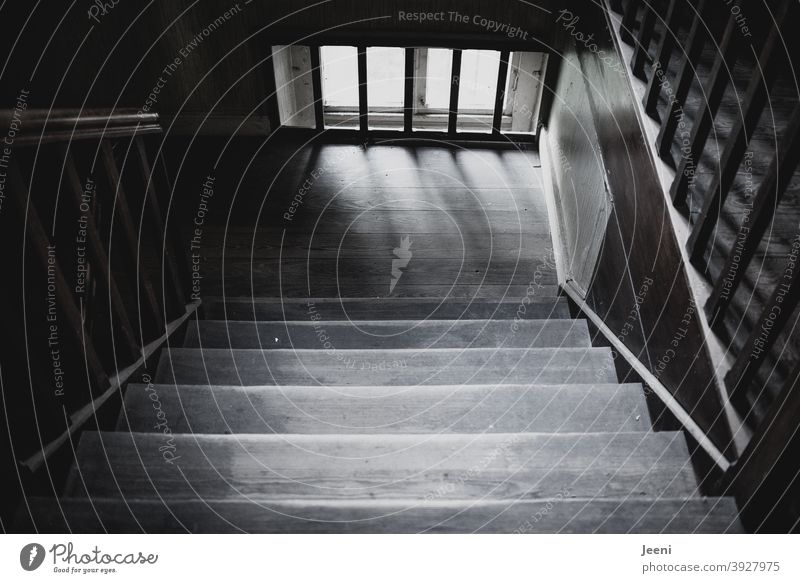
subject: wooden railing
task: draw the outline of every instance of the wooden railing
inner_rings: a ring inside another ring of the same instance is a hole
[[[163,208],[173,193],[160,147],[160,128],[157,115],[125,110],[108,111],[36,110],[23,108],[0,113],[0,127],[11,128],[3,163],[3,232],[5,267],[11,283],[2,290],[4,317],[14,338],[26,338],[26,346],[17,346],[14,360],[6,358],[2,376],[29,383],[31,396],[25,406],[8,407],[20,415],[13,426],[12,445],[24,468],[35,472],[113,397],[119,397],[121,389],[136,371],[147,367],[152,356],[198,306],[187,296],[188,264],[176,228],[168,227]],[[22,431],[29,408],[35,427]]]
[[[773,18],[763,18],[759,30],[753,3],[737,2],[727,5],[709,0],[610,0],[609,8],[621,15],[619,37],[633,48],[631,72],[647,83],[643,103],[645,112],[662,123],[654,148],[662,159],[677,169],[670,191],[672,202],[690,218],[690,234],[685,244],[689,261],[710,280],[712,290],[705,306],[705,315],[712,329],[719,331],[731,316],[730,305],[769,227],[800,160],[800,103],[798,95],[778,132],[781,137],[772,149],[754,153],[762,156],[766,170],[757,184],[749,212],[733,228],[735,236],[727,242],[712,238],[746,155],[753,137],[766,106],[772,107],[774,88],[780,75],[787,75],[786,58],[797,48],[795,28],[800,12],[796,1],[781,0],[771,7]],[[734,489],[742,507],[753,511],[756,526],[779,529],[793,527],[788,517],[775,516],[790,505],[800,517],[799,503],[787,500],[793,490],[796,495],[800,468],[797,433],[800,395],[796,387],[800,370],[796,365],[782,389],[767,391],[775,397],[765,412],[747,395],[764,387],[754,387],[768,358],[783,358],[772,350],[800,300],[800,266],[795,245],[789,251],[763,306],[724,381],[730,400],[752,432],[749,444],[727,473],[722,485]],[[751,77],[723,143],[709,140],[725,99],[731,99],[732,72],[736,63],[749,56]],[[689,116],[684,110],[704,49],[714,51],[714,59],[708,73],[701,80],[703,105]],[[704,153],[713,160],[713,174],[707,186],[693,179]],[[690,127],[677,162],[673,161],[677,129],[682,122]],[[714,243],[716,253],[723,252],[722,268],[712,280],[709,247]],[[685,34],[678,48],[677,33],[682,23]],[[660,116],[657,105],[667,99],[667,108]]]

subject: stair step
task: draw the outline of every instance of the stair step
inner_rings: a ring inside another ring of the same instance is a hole
[[[561,497],[691,497],[697,493],[684,436],[678,432],[562,434],[519,433],[515,434],[389,435],[219,435],[109,432],[83,432],[64,495],[71,496],[142,498],[171,497],[231,499],[260,496],[277,499],[390,498],[421,499],[531,499]]]
[[[524,297],[507,297],[502,301],[432,298],[291,298],[207,297],[203,299],[204,317],[213,320],[308,321],[316,314],[320,320],[399,320],[448,319],[554,319],[570,317],[568,304],[565,298],[552,295],[552,291],[532,286]]]
[[[260,385],[394,385],[433,384],[506,384],[617,383],[616,373],[610,349],[604,348],[519,348],[430,349],[355,350],[351,349],[314,350],[202,349],[180,348],[162,351],[155,382],[163,384]]]
[[[334,346],[338,349],[449,348],[488,347],[590,347],[591,343],[586,320],[557,319],[553,320],[523,320],[516,322],[505,320],[463,320],[448,320],[334,321],[311,321],[269,322],[211,320],[197,320],[188,325],[184,347],[225,348],[250,348],[273,349],[285,348],[308,349],[324,349],[328,346]]]
[[[348,501],[336,500],[303,502],[275,500],[243,501],[209,500],[156,500],[95,498],[91,500],[81,498],[51,499],[36,498],[29,504],[33,517],[23,507],[17,520],[18,532],[61,533],[65,532],[82,533],[112,532],[119,533],[280,533],[513,533],[698,534],[743,533],[733,498],[653,499],[555,499],[512,502],[500,501]]]
[[[154,402],[163,411],[173,433],[236,434],[251,433],[329,434],[391,433],[419,434],[424,433],[607,432],[646,431],[650,429],[650,421],[641,385],[479,385],[403,387],[368,386],[343,388],[267,386],[251,387],[130,384],[126,390],[125,403],[117,424],[118,431],[150,432],[157,420]]]

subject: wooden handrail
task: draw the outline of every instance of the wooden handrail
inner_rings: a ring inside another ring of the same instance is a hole
[[[157,113],[144,113],[131,108],[115,109],[37,109],[31,108],[20,112],[6,109],[0,110],[0,127],[9,127],[18,116],[22,121],[14,140],[14,146],[27,146],[36,144],[91,139],[117,138],[127,136],[162,133]]]

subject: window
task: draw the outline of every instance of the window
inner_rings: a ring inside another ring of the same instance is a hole
[[[404,130],[406,90],[411,100],[411,131],[445,132],[449,130],[451,98],[455,75],[458,79],[456,132],[492,135],[495,121],[499,121],[499,132],[506,134],[535,134],[548,55],[541,53],[466,49],[457,51],[460,56],[458,71],[453,71],[455,50],[442,48],[367,47],[362,54],[355,46],[329,46],[315,47],[288,45],[272,47],[277,104],[281,125],[316,129],[320,105],[324,128],[361,129],[360,105],[366,109],[368,130]],[[413,50],[413,79],[406,80],[406,58]],[[319,50],[320,74],[311,69]],[[361,63],[364,86],[359,87],[360,58],[367,60]],[[494,119],[498,100],[502,100],[498,120]],[[322,97],[315,113],[314,94]]]

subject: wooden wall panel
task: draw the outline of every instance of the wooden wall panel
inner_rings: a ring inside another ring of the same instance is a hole
[[[566,277],[572,280],[584,292],[589,288],[608,220],[609,207],[604,179],[604,173],[593,116],[577,52],[572,50],[564,53],[561,69],[555,92],[547,135],[553,161],[553,173],[564,243],[566,247],[565,262]]]

